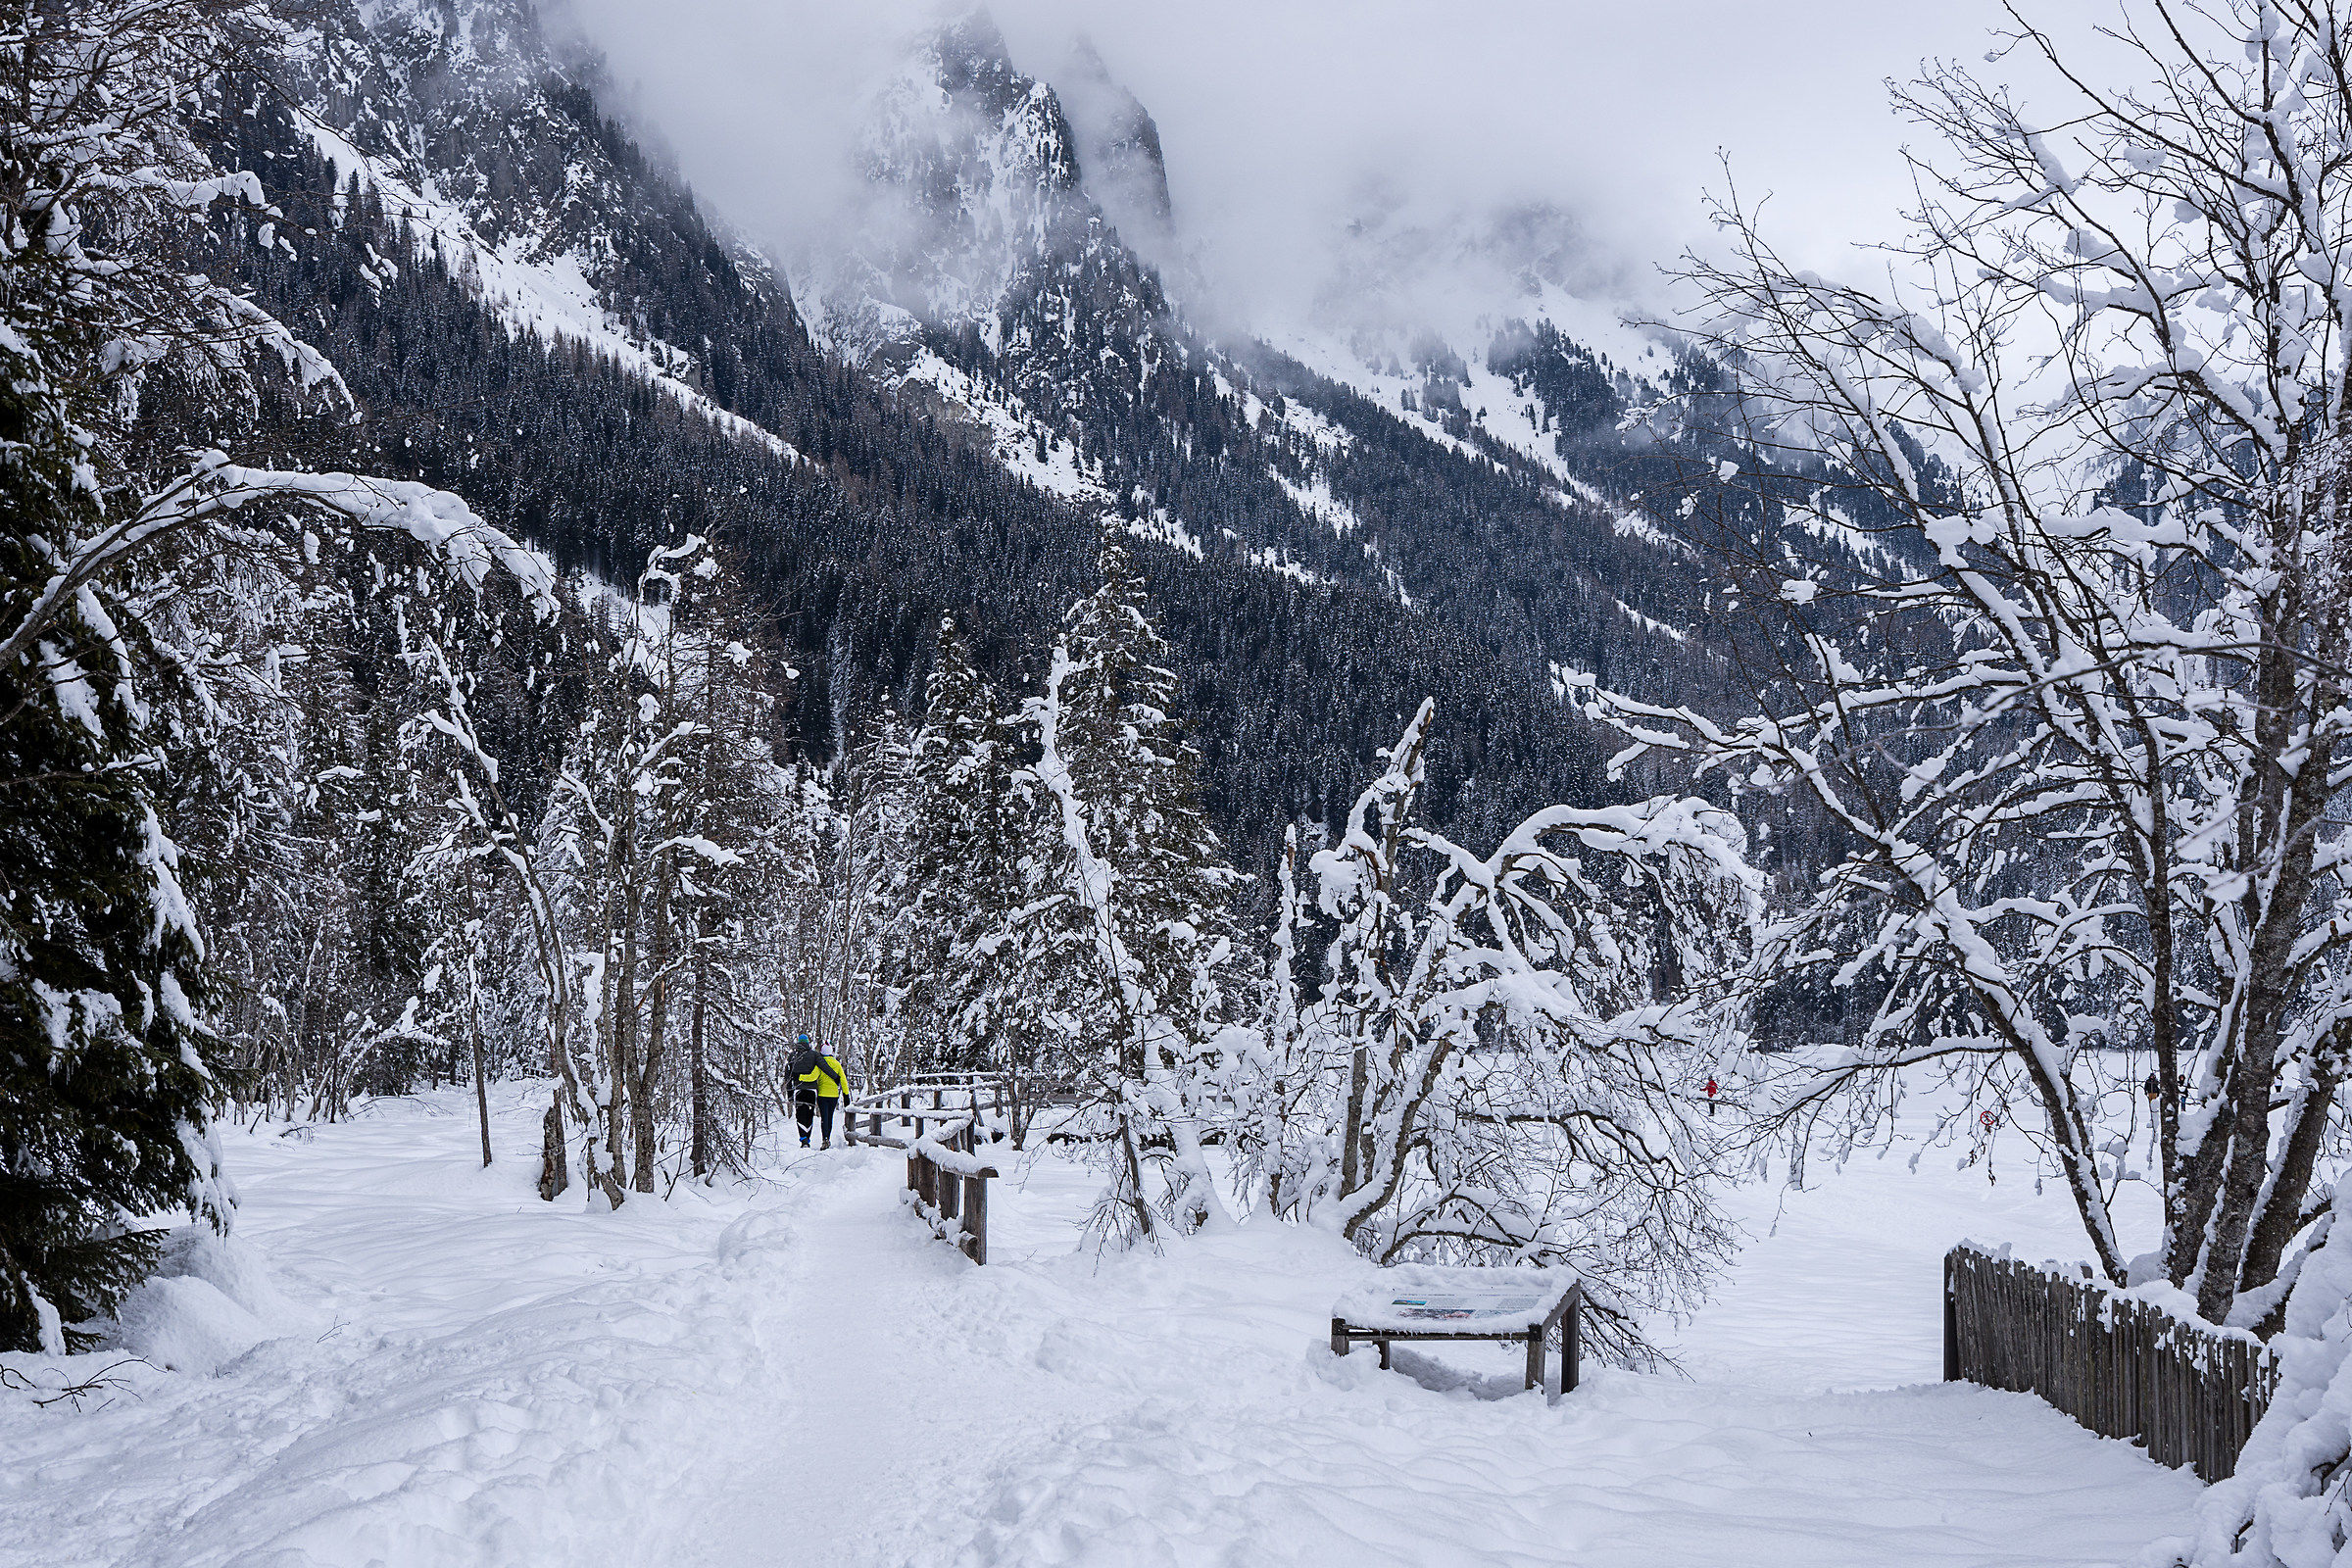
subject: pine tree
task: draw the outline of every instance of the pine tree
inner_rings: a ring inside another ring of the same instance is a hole
[[[133,672],[146,662],[146,634],[122,602],[92,587],[0,674],[0,1349],[61,1351],[78,1340],[70,1325],[106,1313],[155,1261],[158,1237],[124,1228],[122,1217],[184,1205],[220,1223],[227,1216],[216,1149],[203,1130],[218,1094],[199,1018],[201,942],[175,877],[176,851],[158,822],[152,799],[153,739]],[[0,536],[0,612],[15,622],[57,568],[45,541],[86,534],[99,520],[70,427],[32,358],[11,345],[0,354],[0,506],[16,524]]]
[[[1168,650],[1149,617],[1142,584],[1117,541],[1106,538],[1100,553],[1102,586],[1071,609],[1042,694],[1025,706],[1039,759],[1026,775],[1058,842],[1032,861],[1028,929],[1048,939],[1036,969],[1066,1022],[1081,1104],[1109,1159],[1112,1181],[1101,1218],[1108,1230],[1150,1237],[1164,1218],[1188,1229],[1209,1218],[1217,1200],[1197,1132],[1201,1102],[1210,1094],[1236,954],[1231,906],[1239,876],[1227,863],[1202,803],[1198,757],[1173,711],[1177,683]],[[1147,1167],[1165,1175],[1165,1193],[1154,1193]]]

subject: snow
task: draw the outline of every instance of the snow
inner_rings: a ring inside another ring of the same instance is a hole
[[[989,439],[995,459],[1008,471],[1053,496],[1098,513],[1110,509],[1115,502],[1098,473],[1090,473],[1073,441],[1053,436],[1035,421],[985,392],[968,374],[927,348],[915,355],[898,384],[922,383],[942,398],[951,413]],[[1046,433],[1051,443],[1046,460],[1038,461],[1035,449],[1039,434]]]
[[[1503,1272],[1402,1264],[1381,1272],[1372,1284],[1357,1287],[1336,1301],[1330,1314],[1355,1327],[1412,1332],[1478,1332],[1527,1328],[1544,1323],[1577,1281],[1573,1272],[1559,1269]]]
[[[1898,578],[1903,572],[1903,564],[1880,539],[1859,528],[1833,510],[1836,503],[1818,494],[1812,504],[1788,504],[1785,509],[1786,522],[1824,541],[1851,552],[1867,570]],[[1923,528],[1932,535],[1948,525],[1933,518]]]
[[[288,1300],[277,1290],[258,1250],[237,1238],[217,1236],[207,1227],[192,1227],[172,1234],[159,1272],[129,1296],[119,1314],[121,1346],[160,1367],[209,1376],[266,1341],[283,1336],[290,1327],[312,1322],[321,1331],[328,1325]]]
[[[1303,514],[1326,521],[1338,535],[1345,537],[1360,525],[1360,517],[1347,502],[1334,494],[1327,474],[1319,469],[1312,472],[1309,484],[1300,484],[1276,472],[1271,475]]]
[[[1635,307],[1581,296],[1555,283],[1519,277],[1509,291],[1497,294],[1480,286],[1480,270],[1473,266],[1423,304],[1431,313],[1410,330],[1368,331],[1322,321],[1305,325],[1270,324],[1260,335],[1290,358],[1372,400],[1449,450],[1475,456],[1475,449],[1449,435],[1441,422],[1418,409],[1405,408],[1405,395],[1419,393],[1426,379],[1411,368],[1422,343],[1439,341],[1459,355],[1467,374],[1459,389],[1464,408],[1483,413],[1479,428],[1564,480],[1573,479],[1554,440],[1530,412],[1530,398],[1485,365],[1486,350],[1506,321],[1548,321],[1569,339],[1634,374],[1656,371],[1666,335],[1628,317]]]
[[[1290,577],[1304,586],[1311,587],[1327,586],[1333,580],[1289,559],[1287,551],[1279,547],[1255,548],[1240,544],[1240,536],[1231,529],[1222,529],[1223,536],[1238,545],[1243,560],[1251,567]]]
[[[332,128],[305,115],[298,119],[340,188],[354,172],[410,225],[419,255],[434,243],[482,305],[512,332],[533,331],[548,342],[564,341],[587,346],[656,385],[686,410],[706,417],[730,434],[789,463],[801,461],[801,453],[773,433],[718,405],[675,373],[692,364],[688,352],[632,330],[603,303],[575,250],[534,259],[532,240],[518,235],[494,246],[478,233],[462,207],[437,195],[428,179],[421,190],[406,181],[382,160],[371,158]]]
[[[1661,530],[1649,519],[1638,512],[1627,510],[1587,482],[1572,475],[1563,474],[1562,483],[1579,499],[1604,513],[1610,519],[1613,531],[1622,537],[1636,538],[1686,557],[1694,557],[1694,552],[1687,543]]]
[[[1653,618],[1636,610],[1620,599],[1612,598],[1612,602],[1617,610],[1629,619],[1646,631],[1663,636],[1679,644],[1688,642],[1689,632]]]
[[[496,1087],[498,1165],[479,1170],[469,1094],[371,1102],[349,1124],[225,1134],[247,1199],[235,1244],[175,1243],[178,1272],[147,1288],[139,1345],[188,1369],[117,1368],[125,1389],[82,1411],[0,1394],[0,1564],[663,1564],[995,1565],[1282,1564],[1419,1568],[1455,1564],[2056,1565],[2114,1562],[2187,1525],[2199,1486],[2021,1396],[1940,1385],[1936,1259],[1964,1233],[2079,1252],[2063,1199],[2008,1168],[1995,1188],[1942,1156],[1859,1162],[1801,1196],[1755,1186],[1737,1198],[1756,1236],[1726,1288],[1677,1341],[1688,1376],[1587,1367],[1584,1388],[1553,1405],[1520,1395],[1516,1348],[1398,1348],[1396,1372],[1327,1350],[1332,1301],[1378,1276],[1327,1234],[1244,1222],[1151,1251],[1097,1256],[1076,1248],[1095,1178],[1055,1158],[1011,1165],[991,1199],[991,1264],[977,1269],[926,1235],[896,1198],[906,1167],[895,1153],[842,1150],[797,1156],[747,1188],[634,1199],[616,1214],[533,1197],[539,1093]],[[0,1365],[54,1382],[60,1362],[11,1354]],[[120,1361],[120,1351],[74,1358],[87,1371]]]

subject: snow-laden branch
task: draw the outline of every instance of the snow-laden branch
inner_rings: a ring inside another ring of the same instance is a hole
[[[241,466],[216,451],[202,454],[187,471],[142,501],[134,513],[85,537],[48,548],[54,571],[0,644],[0,665],[19,659],[79,592],[167,537],[225,522],[251,508],[258,513],[275,507],[336,520],[365,531],[403,534],[424,547],[437,564],[462,586],[478,592],[494,568],[504,570],[541,613],[555,612],[554,571],[547,558],[480,519],[462,498],[419,482]]]
[[[2099,1048],[2132,1047],[2153,1069],[2165,1227],[2151,1261],[2220,1321],[2239,1292],[2266,1292],[2296,1230],[2309,1169],[2270,1128],[2275,1084],[2341,1053],[2333,956],[2347,903],[2328,802],[2346,777],[2352,587],[2346,376],[2352,358],[2352,86],[2344,78],[2345,20],[2331,4],[2181,6],[2150,0],[2156,27],[2114,35],[2141,80],[2094,81],[2045,33],[2019,20],[2016,41],[2053,66],[2078,100],[2061,118],[2030,123],[2011,97],[1953,67],[1933,67],[1899,103],[1942,144],[1917,158],[1917,227],[1884,288],[1862,290],[1787,265],[1735,195],[1718,208],[1732,260],[1692,260],[1686,273],[1705,301],[1697,335],[1732,379],[1741,431],[1785,444],[1778,461],[1825,482],[1803,511],[1767,492],[1762,534],[1733,539],[1728,562],[1761,620],[1751,710],[1638,703],[1571,679],[1569,689],[1627,741],[1612,766],[1680,760],[1765,810],[1791,794],[1845,846],[1810,882],[1792,882],[1757,951],[1771,974],[1874,998],[1857,1044],[1786,1075],[1785,1126],[1822,1127],[1824,1081],[1861,1094],[1839,1139],[1869,1124],[1895,1069],[1938,1060],[2001,1108],[2017,1093],[2040,1113],[2033,1135],[2069,1184],[2100,1265],[2120,1282],[2144,1250],[2118,1234],[2111,1197],[2139,1178],[2108,1121],[2145,1097],[2107,1080]],[[1866,514],[1875,548],[1823,557],[1792,576],[1789,537],[1825,520],[1857,539]]]

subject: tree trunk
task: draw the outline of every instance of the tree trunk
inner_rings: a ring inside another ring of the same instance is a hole
[[[568,1187],[567,1159],[560,1087],[554,1096],[543,1120],[542,1167],[538,1184],[538,1192],[543,1200],[551,1201]]]
[[[487,1097],[484,1048],[479,1016],[479,985],[473,961],[469,956],[468,966],[470,1037],[483,1166],[488,1167],[494,1160]]]
[[[1362,1128],[1368,1083],[1368,1060],[1366,1048],[1359,1042],[1351,1054],[1349,1087],[1342,1143],[1342,1164],[1340,1192],[1343,1197],[1352,1193],[1359,1184],[1362,1161]]]
[[[2338,682],[2319,675],[2300,701],[2301,658],[2290,633],[2308,622],[2303,598],[2309,585],[2291,576],[2265,613],[2266,642],[2258,662],[2257,690],[2263,700],[2254,739],[2261,783],[2245,809],[2238,862],[2251,873],[2245,903],[2252,939],[2237,1003],[2240,1020],[2228,1056],[2227,1101],[2197,1152],[2203,1204],[2187,1216],[2192,1226],[2175,1242],[2174,1278],[2196,1277],[2199,1314],[2223,1323],[2251,1265],[2254,1227],[2266,1189],[2299,1212],[2302,1194],[2278,1192],[2284,1174],[2271,1163],[2270,1108],[2280,1069],[2286,1019],[2297,990],[2291,959],[2303,923],[2326,806],[2331,748],[2313,735],[2338,702]],[[2285,760],[2291,747],[2306,751],[2291,773]],[[2194,1265],[2180,1267],[2193,1247]]]
[[[2276,1281],[2286,1248],[2303,1223],[2303,1206],[2341,1077],[2330,1055],[2323,1055],[2312,1064],[2310,1077],[2296,1102],[2283,1151],[2251,1230],[2238,1284],[2240,1293],[2259,1289]]]
[[[619,915],[612,937],[619,949],[609,1033],[611,1045],[607,1164],[613,1174],[612,1187],[619,1188],[619,1173],[628,1165],[627,1122],[636,1053],[636,959],[639,903],[634,849],[636,802],[624,792],[617,809],[620,820],[620,852],[616,858],[619,876]]]
[[[697,1179],[707,1179],[711,1170],[710,1138],[706,1072],[706,1027],[708,977],[708,914],[698,907],[696,952],[693,964],[694,992],[689,1038],[690,1061],[690,1167]]]
[[[654,1193],[659,1132],[656,1117],[655,1091],[665,1052],[670,988],[668,966],[674,859],[665,853],[659,861],[652,933],[651,963],[653,972],[649,1016],[632,1102],[632,1119],[635,1148],[634,1186],[639,1193]]]

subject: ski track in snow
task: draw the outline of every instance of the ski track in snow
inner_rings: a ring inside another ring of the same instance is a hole
[[[2070,1251],[2066,1213],[2016,1172],[1998,1189],[1930,1153],[1919,1175],[1868,1160],[1804,1196],[1751,1188],[1735,1200],[1756,1236],[1728,1286],[1681,1335],[1688,1378],[1594,1369],[1566,1400],[1504,1396],[1510,1356],[1384,1374],[1369,1349],[1336,1361],[1324,1342],[1330,1304],[1366,1267],[1324,1237],[1244,1225],[1150,1253],[1097,1257],[1076,1245],[1091,1188],[1085,1173],[1046,1160],[996,1186],[990,1266],[976,1270],[921,1231],[896,1200],[904,1162],[867,1150],[798,1156],[751,1192],[633,1202],[615,1216],[533,1197],[537,1098],[502,1090],[497,1167],[475,1170],[468,1097],[387,1102],[304,1144],[270,1135],[228,1135],[245,1190],[243,1244],[265,1257],[285,1299],[274,1337],[208,1375],[134,1368],[129,1392],[82,1414],[0,1395],[0,1565],[745,1565],[1419,1567],[1554,1564],[2054,1565],[2115,1562],[2184,1523],[2199,1487],[2025,1396],[1940,1385],[1935,1258],[1963,1233]]]

